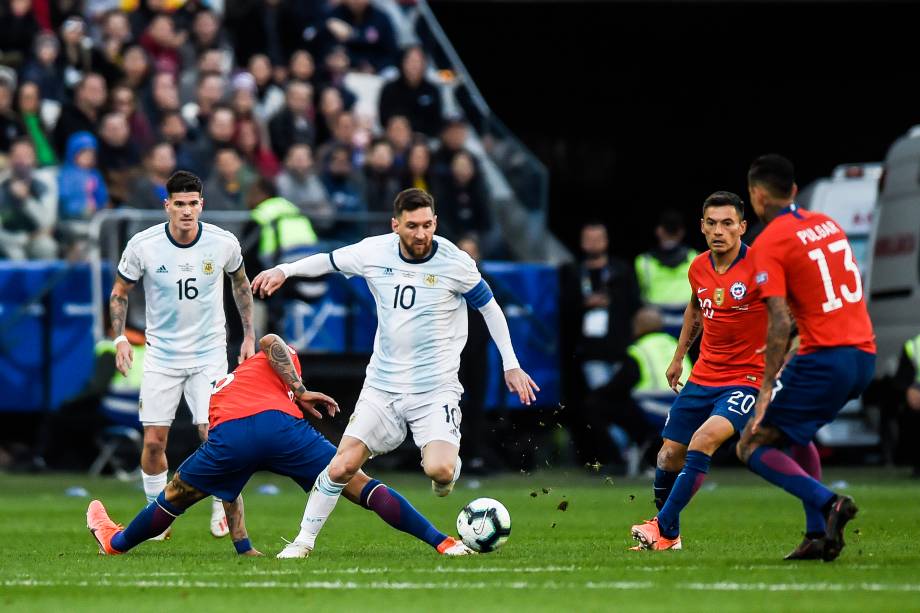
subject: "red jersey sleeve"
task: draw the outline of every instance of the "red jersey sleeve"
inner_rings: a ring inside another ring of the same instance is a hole
[[[756,248],[751,250],[754,257],[754,274],[755,282],[759,290],[761,299],[769,297],[785,297],[787,293],[785,270],[782,262],[783,258],[782,245],[770,237],[762,236],[765,240],[756,242]]]

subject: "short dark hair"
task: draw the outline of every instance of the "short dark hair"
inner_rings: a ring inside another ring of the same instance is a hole
[[[169,196],[176,193],[193,192],[202,193],[202,183],[199,177],[192,173],[184,170],[179,170],[172,174],[166,183],[166,189]]]
[[[795,182],[793,162],[778,154],[768,154],[761,156],[754,160],[748,172],[748,185],[762,185],[771,195],[781,198],[790,197]]]
[[[716,191],[706,198],[702,207],[702,212],[704,217],[707,208],[717,206],[733,206],[738,214],[739,220],[744,220],[744,202],[737,194],[727,191]]]
[[[399,218],[403,211],[411,211],[426,207],[431,208],[433,214],[435,211],[435,205],[434,198],[427,192],[421,189],[415,188],[410,188],[400,192],[396,197],[394,201],[394,217]]]

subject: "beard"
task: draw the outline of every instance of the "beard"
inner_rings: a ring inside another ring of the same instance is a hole
[[[431,249],[432,243],[430,239],[424,243],[417,243],[413,240],[407,241],[401,238],[400,238],[403,247],[410,256],[415,259],[420,259],[427,255]]]

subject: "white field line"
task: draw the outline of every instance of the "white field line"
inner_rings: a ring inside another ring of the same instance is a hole
[[[464,582],[452,581],[438,582],[384,581],[359,582],[355,581],[319,581],[297,582],[259,581],[226,582],[177,580],[173,581],[153,580],[113,581],[109,580],[85,581],[64,581],[23,579],[3,581],[4,587],[65,587],[164,588],[227,589],[290,589],[311,590],[328,589],[431,590],[480,589],[520,589],[575,590],[584,589],[618,591],[627,590],[645,590],[665,586],[649,581],[622,581],[573,583],[569,582],[532,582],[524,581],[502,582]],[[670,584],[668,588],[703,591],[807,592],[920,592],[920,584],[847,583],[750,583],[719,582],[715,583],[684,583]]]

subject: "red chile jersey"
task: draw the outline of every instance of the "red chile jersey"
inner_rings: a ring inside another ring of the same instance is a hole
[[[765,343],[767,321],[766,310],[754,281],[754,250],[742,243],[738,256],[725,273],[717,273],[709,250],[694,258],[688,274],[692,290],[701,310],[703,329],[699,358],[693,367],[689,380],[699,385],[715,387],[740,385],[759,387],[764,369],[764,355],[757,352]]]
[[[298,418],[303,418],[302,410],[293,402],[293,395],[289,388],[272,368],[264,352],[260,351],[240,364],[233,372],[215,382],[210,400],[209,417],[209,428],[213,428],[224,422],[246,417],[269,410],[278,410]],[[301,367],[296,351],[288,347],[297,373],[301,374]]]
[[[799,353],[806,354],[825,348],[847,346],[871,353],[876,352],[875,337],[864,299],[860,274],[845,233],[833,219],[823,214],[800,209],[794,203],[769,223],[757,239],[755,252],[756,280],[762,298],[774,296],[785,297],[796,322],[801,339]]]

